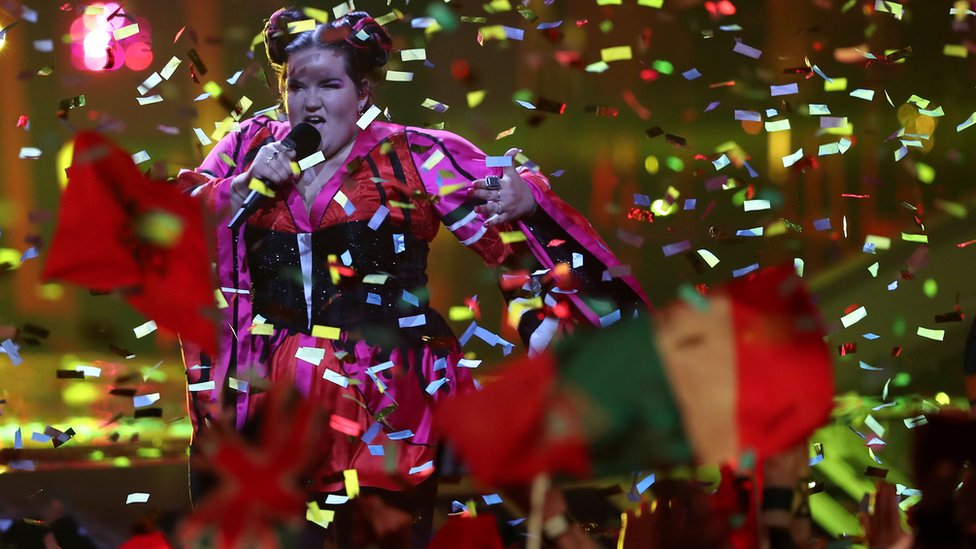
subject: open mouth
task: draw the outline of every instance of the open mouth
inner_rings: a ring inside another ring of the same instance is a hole
[[[325,123],[324,117],[318,116],[308,116],[303,119],[304,122],[314,125],[321,125]]]

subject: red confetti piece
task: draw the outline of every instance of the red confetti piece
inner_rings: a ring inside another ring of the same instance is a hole
[[[846,356],[849,354],[853,354],[857,352],[856,343],[852,342],[847,343],[843,343],[838,347],[838,351],[840,356]]]
[[[174,38],[173,42],[176,43],[180,38],[184,32],[186,28],[184,25],[177,33]]]
[[[21,128],[25,128],[28,126],[29,122],[29,117],[26,115],[21,115],[18,119],[17,126],[15,127]]]
[[[891,355],[894,357],[899,357],[902,351],[902,346],[894,346],[892,350]]]
[[[331,428],[337,431],[350,436],[357,437],[361,434],[361,427],[359,423],[335,414],[333,414],[330,418],[329,424]]]
[[[860,307],[861,305],[857,303],[854,303],[844,309],[844,315],[849,314]]]
[[[860,194],[846,193],[842,193],[841,196],[847,198],[857,198],[859,199],[870,198],[870,194]]]
[[[955,245],[959,248],[964,248],[974,243],[976,243],[976,240],[972,240],[964,242],[958,243]]]

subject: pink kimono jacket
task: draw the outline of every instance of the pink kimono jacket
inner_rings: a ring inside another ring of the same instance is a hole
[[[308,489],[333,492],[341,486],[342,470],[357,469],[360,485],[391,489],[417,484],[431,474],[439,437],[433,426],[432,406],[440,397],[472,389],[471,361],[464,361],[460,346],[473,336],[511,348],[511,343],[472,323],[459,341],[440,314],[429,307],[426,274],[428,245],[443,224],[458,240],[500,271],[505,300],[528,305],[517,327],[524,342],[546,343],[553,328],[575,322],[605,325],[646,308],[645,294],[580,214],[557,197],[542,174],[521,169],[538,204],[535,214],[512,225],[486,228],[466,191],[475,179],[501,174],[501,168],[486,168],[486,154],[451,132],[408,127],[376,121],[358,135],[348,161],[323,188],[308,211],[295,187],[280,190],[276,199],[266,199],[236,237],[225,227],[231,216],[231,180],[250,164],[261,145],[284,138],[289,124],[256,117],[223,138],[196,170],[182,173],[179,180],[217,212],[218,280],[228,306],[222,309],[218,354],[210,357],[189,345],[183,347],[189,385],[189,406],[195,433],[220,414],[230,414],[239,429],[260,413],[263,395],[254,380],[288,380],[304,395],[321,403],[329,419]],[[501,233],[522,231],[525,240],[504,242]]]

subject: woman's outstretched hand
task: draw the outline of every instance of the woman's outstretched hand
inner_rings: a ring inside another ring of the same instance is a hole
[[[511,148],[504,154],[513,158],[512,165],[505,167],[502,176],[498,178],[501,186],[496,190],[488,188],[485,178],[476,180],[468,192],[470,197],[486,200],[486,204],[475,207],[475,211],[480,214],[489,216],[484,223],[486,227],[517,221],[532,214],[536,207],[536,202],[528,183],[523,180],[516,169],[514,163],[514,158],[521,150],[516,148]]]

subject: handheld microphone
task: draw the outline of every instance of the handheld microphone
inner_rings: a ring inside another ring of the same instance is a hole
[[[296,125],[281,142],[288,151],[294,150],[297,158],[301,159],[310,155],[319,147],[321,140],[321,135],[315,127],[308,123],[303,122]],[[257,190],[251,190],[238,211],[227,226],[230,230],[237,231],[240,227],[254,212],[263,196]],[[260,178],[256,178],[269,186],[272,184]]]

